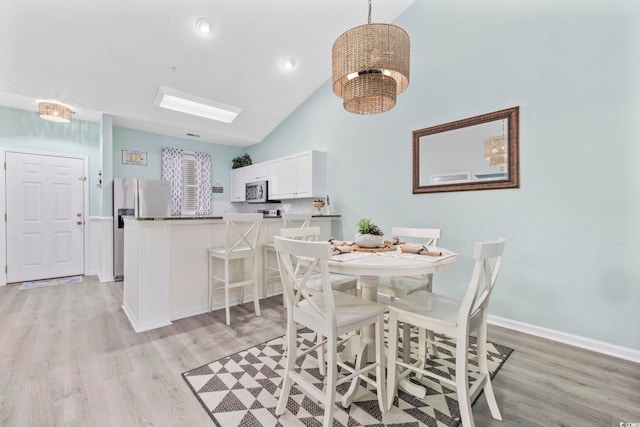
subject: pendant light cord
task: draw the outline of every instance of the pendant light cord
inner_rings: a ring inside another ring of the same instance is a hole
[[[372,8],[371,4],[371,0],[368,0],[368,24],[371,24],[371,12]]]

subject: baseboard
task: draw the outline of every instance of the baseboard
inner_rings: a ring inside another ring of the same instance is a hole
[[[198,307],[180,311],[178,312],[172,313],[170,318],[172,322],[173,321],[202,314],[207,313],[209,308],[205,305],[205,306]]]
[[[122,308],[135,332],[138,333],[143,332],[162,327],[171,325],[173,323],[170,321],[162,320],[158,320],[151,322],[138,323],[134,316],[124,302]]]
[[[580,348],[638,363],[640,363],[640,351],[633,349],[591,339],[537,326],[526,323],[500,317],[489,314],[487,323],[536,336]]]
[[[115,277],[113,275],[109,275],[103,276],[103,275],[99,273],[95,274],[97,275],[100,282],[113,282],[115,281]]]

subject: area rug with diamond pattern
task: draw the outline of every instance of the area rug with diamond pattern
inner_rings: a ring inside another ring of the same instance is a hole
[[[283,336],[186,372],[182,376],[216,425],[220,427],[251,426],[321,426],[324,412],[323,406],[300,391],[293,385],[285,413],[277,418],[275,414],[285,362],[283,347]],[[418,381],[412,377],[411,381],[424,386],[427,391],[425,399],[419,399],[400,390],[392,408],[384,414],[380,412],[374,387],[363,381],[353,404],[345,410],[338,401],[348,387],[348,382],[339,386],[333,426],[427,426],[431,427],[458,426],[460,422],[455,390],[425,376]],[[445,377],[452,377],[455,366],[455,342],[444,336],[435,335],[440,349],[438,358],[429,358],[429,369]],[[509,348],[488,342],[488,358],[492,378],[496,374],[512,352]],[[321,386],[323,378],[319,371],[315,352],[311,352],[297,363],[299,371],[317,385]],[[307,330],[300,330],[297,339],[303,349],[313,345],[315,335]],[[476,367],[475,354],[475,339],[470,337],[472,345],[470,364]]]

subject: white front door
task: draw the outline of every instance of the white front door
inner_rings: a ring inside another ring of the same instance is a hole
[[[6,207],[7,255],[7,282],[13,282],[84,274],[84,174],[84,163],[82,159],[40,154],[6,152]]]

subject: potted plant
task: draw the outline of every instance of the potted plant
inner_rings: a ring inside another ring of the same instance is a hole
[[[247,166],[252,165],[252,161],[250,155],[246,153],[233,159],[232,160],[232,169],[235,169]]]
[[[373,224],[371,218],[362,218],[357,222],[358,228],[358,232],[355,237],[355,242],[358,246],[366,248],[371,248],[378,247],[382,242],[384,233],[377,225]]]
[[[316,207],[317,211],[317,215],[321,215],[322,213],[321,209],[324,207],[325,203],[324,199],[318,198],[320,199],[314,199],[313,202],[313,206]]]

